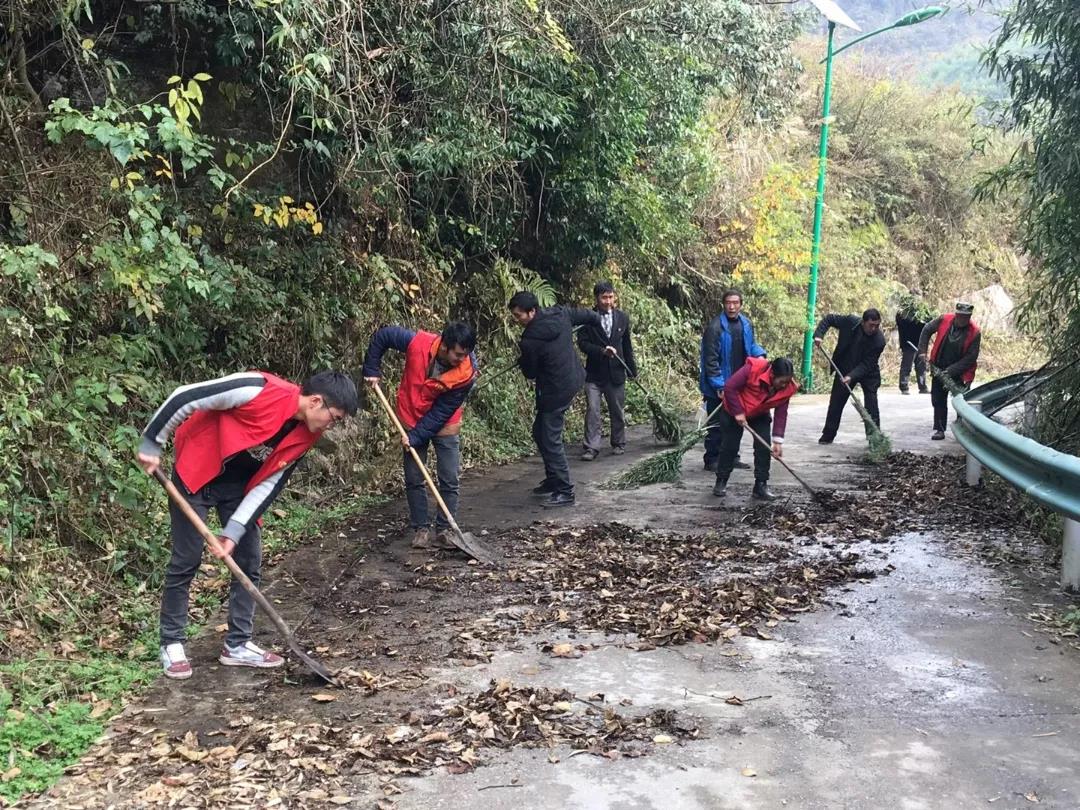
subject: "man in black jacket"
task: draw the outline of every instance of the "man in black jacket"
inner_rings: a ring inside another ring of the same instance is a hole
[[[925,358],[917,354],[917,347],[926,319],[920,318],[914,300],[901,301],[903,305],[896,313],[896,323],[901,352],[901,361],[899,381],[899,389],[902,394],[909,394],[910,374],[914,365],[919,394],[930,394],[926,377],[927,367]]]
[[[824,317],[814,332],[814,343],[820,345],[823,337],[830,327],[835,327],[838,332],[838,342],[831,358],[843,377],[835,374],[825,423],[819,444],[831,444],[838,431],[844,407],[849,397],[849,389],[857,385],[861,387],[865,406],[877,426],[881,427],[877,394],[881,381],[879,358],[887,343],[881,328],[881,314],[876,308],[866,309],[862,316],[829,314]]]
[[[562,437],[566,413],[574,397],[585,381],[585,372],[573,343],[573,326],[601,326],[600,315],[590,310],[557,306],[541,310],[536,296],[529,291],[520,291],[510,299],[508,306],[515,321],[524,329],[519,344],[520,353],[519,366],[526,378],[535,381],[536,395],[536,414],[533,425],[533,438],[544,461],[545,479],[533,492],[547,497],[542,505],[549,507],[569,506],[576,503]]]
[[[583,460],[592,461],[599,455],[601,443],[602,398],[607,402],[611,427],[611,444],[613,454],[620,455],[625,452],[625,386],[628,367],[631,376],[636,377],[637,371],[631,343],[630,318],[622,311],[615,308],[615,290],[610,281],[601,281],[594,286],[595,310],[600,317],[601,327],[585,326],[578,332],[578,346],[586,357],[586,380],[585,385],[587,400]]]

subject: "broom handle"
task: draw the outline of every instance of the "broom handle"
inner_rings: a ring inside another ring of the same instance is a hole
[[[499,369],[490,376],[482,376],[475,385],[478,387],[486,386],[518,367],[518,360],[507,363],[504,367]],[[579,325],[572,328],[572,334],[576,332],[583,327]]]
[[[616,352],[615,357],[623,367],[626,373],[627,377],[631,379],[648,399],[653,399],[650,393],[631,371],[627,364],[620,355]]]
[[[818,493],[808,484],[781,458],[775,455],[772,450],[771,446],[755,431],[747,424],[743,426],[752,436],[756,441],[769,451],[770,455],[774,458],[805,488],[812,497],[817,498]]]
[[[844,380],[844,376],[834,362],[829,354],[826,352],[821,344],[815,341],[814,345],[816,346],[827,359],[837,377],[847,390],[850,396],[855,399],[854,393],[850,385]]]

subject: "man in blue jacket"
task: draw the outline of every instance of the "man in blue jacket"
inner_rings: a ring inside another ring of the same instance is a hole
[[[765,357],[767,352],[755,341],[753,326],[749,318],[741,313],[742,305],[742,293],[737,289],[731,288],[723,293],[723,311],[712,320],[705,329],[702,337],[699,387],[703,396],[706,411],[712,415],[708,422],[709,428],[705,440],[704,466],[706,470],[715,472],[722,438],[718,425],[722,422],[722,415],[719,408],[726,380],[744,365],[748,357]],[[750,466],[737,458],[734,467],[745,469]]]

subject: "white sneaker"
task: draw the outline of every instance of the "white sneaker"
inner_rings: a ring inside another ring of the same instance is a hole
[[[160,658],[165,676],[172,679],[186,679],[191,677],[192,669],[181,643],[175,643],[160,647]]]
[[[281,666],[285,662],[282,657],[272,652],[265,651],[250,641],[236,647],[223,646],[219,659],[220,663],[227,666],[243,666],[259,668],[273,668]]]

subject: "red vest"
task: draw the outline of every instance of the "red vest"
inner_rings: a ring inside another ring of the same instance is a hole
[[[750,367],[749,379],[745,387],[738,395],[747,419],[752,419],[775,408],[792,397],[798,390],[793,380],[786,387],[775,392],[771,391],[773,376],[770,362],[766,358],[758,357],[750,357],[746,362]],[[725,396],[725,409],[731,413]]]
[[[938,356],[943,345],[945,338],[955,319],[955,313],[942,315],[942,321],[936,334],[935,344],[930,355],[931,362],[936,366]],[[965,354],[980,331],[974,322],[970,321],[962,349]],[[966,384],[970,384],[974,379],[977,367],[977,363],[962,373],[961,380]]]
[[[466,357],[457,367],[449,369],[437,378],[429,378],[428,372],[440,346],[440,336],[434,333],[418,331],[406,349],[403,377],[397,393],[397,413],[406,428],[412,429],[434,405],[439,396],[448,391],[470,384],[476,373],[470,357]],[[463,408],[458,408],[437,435],[453,435],[459,431]]]
[[[225,411],[201,410],[194,413],[179,426],[174,436],[175,470],[189,492],[196,492],[220,474],[226,460],[237,453],[258,445],[273,437],[286,421],[294,418],[298,410],[300,387],[266,372],[259,372],[266,380],[266,384],[258,395],[248,403]],[[300,458],[318,439],[321,433],[313,433],[301,422],[284,437],[248,483],[245,491],[249,491],[260,482]]]

